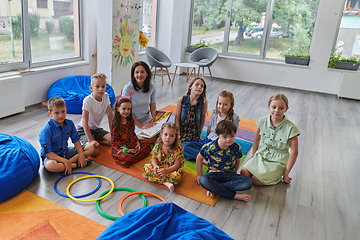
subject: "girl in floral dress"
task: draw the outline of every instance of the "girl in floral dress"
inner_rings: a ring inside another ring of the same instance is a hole
[[[179,139],[178,134],[179,130],[178,126],[174,123],[167,123],[169,122],[163,124],[161,129],[160,136],[157,141],[152,151],[153,156],[151,160],[144,165],[144,170],[143,177],[149,181],[154,182],[159,184],[163,184],[168,187],[170,191],[174,192],[174,185],[178,184],[185,173],[183,169],[184,166],[183,149],[182,145],[179,143]]]
[[[133,163],[137,162],[145,158],[151,151],[150,143],[145,140],[139,140],[135,132],[135,126],[132,114],[132,106],[131,101],[129,95],[124,97],[120,97],[115,107],[115,113],[112,125],[111,133],[112,141],[111,149],[112,155],[116,160],[117,164],[124,167],[129,167]]]

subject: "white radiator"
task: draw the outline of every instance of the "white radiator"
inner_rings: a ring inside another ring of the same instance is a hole
[[[13,114],[24,111],[25,109],[24,97],[23,88],[23,81],[22,77],[17,75],[18,76],[13,76],[1,78],[0,81],[0,118]]]
[[[338,97],[341,97],[355,99],[360,100],[360,73],[358,72],[351,73],[345,72],[343,72],[342,78],[338,93]]]

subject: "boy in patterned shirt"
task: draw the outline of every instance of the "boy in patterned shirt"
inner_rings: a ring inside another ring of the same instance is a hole
[[[253,184],[252,179],[246,176],[235,173],[241,165],[240,161],[242,156],[241,146],[235,142],[237,127],[231,120],[222,120],[217,125],[215,131],[218,137],[217,139],[204,145],[200,151],[196,159],[197,174],[197,178],[195,179],[195,183],[200,185],[207,190],[207,196],[211,198],[216,194],[225,198],[241,200],[247,202],[251,199],[248,194],[240,194],[236,192],[246,190],[251,188]],[[203,175],[202,170],[203,159],[209,159],[207,173]]]

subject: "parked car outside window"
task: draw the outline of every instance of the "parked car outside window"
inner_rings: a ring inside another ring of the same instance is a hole
[[[263,28],[261,27],[255,27],[251,30],[249,30],[248,34],[245,35],[250,36],[254,33],[258,32],[263,31]]]
[[[272,28],[270,34],[270,38],[277,38],[281,39],[285,36],[284,35],[280,29],[278,28]],[[259,31],[251,34],[252,39],[253,38],[256,38],[261,39],[263,36],[263,30],[261,31]]]

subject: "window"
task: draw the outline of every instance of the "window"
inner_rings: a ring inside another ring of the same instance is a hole
[[[290,50],[295,53],[302,54],[308,54],[318,5],[318,0],[194,0],[194,13],[192,27],[191,45],[200,44],[205,45],[209,45],[225,55],[232,55],[255,58],[261,58],[284,59],[283,53]]]
[[[37,8],[47,8],[47,0],[37,0]]]
[[[80,0],[54,1],[56,0],[40,1],[35,2],[31,0],[13,0],[9,1],[5,0],[0,6],[0,23],[0,43],[2,46],[0,52],[0,71],[7,71],[17,69],[48,65],[79,60],[81,59],[80,28],[79,4]]]
[[[355,57],[360,58],[360,0],[346,0],[342,16],[335,48],[336,53],[341,53],[342,57],[347,58]]]
[[[156,24],[156,16],[157,0],[141,0],[141,1],[140,5],[142,9],[141,14],[141,29],[140,29],[148,40],[148,46],[155,46],[155,42]],[[145,50],[140,47],[140,51],[145,51]]]

